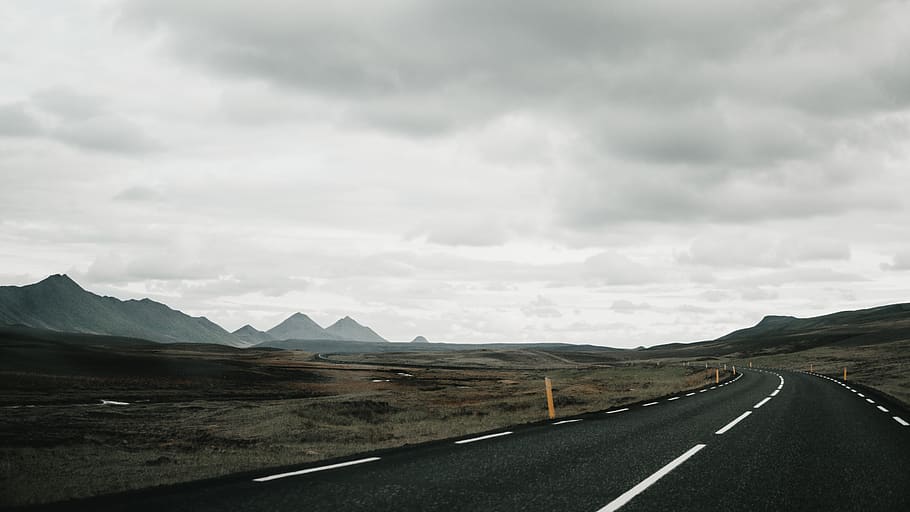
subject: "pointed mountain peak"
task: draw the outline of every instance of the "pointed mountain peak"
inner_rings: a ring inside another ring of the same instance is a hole
[[[293,314],[277,325],[266,331],[268,333],[277,339],[297,339],[316,340],[335,339],[332,335],[328,333],[317,323],[305,314],[298,312]]]
[[[45,288],[51,287],[57,289],[65,289],[79,291],[85,291],[82,287],[65,274],[54,274],[33,285],[34,286]]]
[[[316,322],[311,319],[308,315],[300,312],[295,312],[282,322],[296,322],[311,323],[315,324]]]
[[[272,335],[268,333],[260,331],[248,324],[246,324],[233,332],[234,335],[241,339],[254,344],[270,341],[274,339]]]
[[[344,340],[355,341],[385,342],[387,341],[370,328],[359,323],[349,316],[345,316],[326,328],[326,331]]]

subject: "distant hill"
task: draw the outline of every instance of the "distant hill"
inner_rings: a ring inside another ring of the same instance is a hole
[[[757,325],[735,331],[714,340],[694,343],[676,343],[654,346],[639,352],[650,357],[710,357],[729,354],[752,355],[792,352],[828,345],[856,346],[890,342],[910,339],[910,302],[853,311],[845,311],[809,318],[798,318],[790,316],[766,316]]]
[[[388,342],[370,328],[360,324],[348,316],[343,317],[324,330],[336,338],[351,341],[374,342]]]
[[[292,315],[266,332],[275,340],[285,340],[289,339],[302,340],[326,340],[341,339],[327,331],[305,314],[297,312]]]
[[[0,286],[0,324],[15,325],[59,331],[129,337],[161,342],[178,342],[211,343],[242,347],[251,345],[203,317],[192,317],[165,305],[148,299],[122,301],[112,297],[103,297],[85,290],[66,275],[53,275],[35,284],[23,286]]]
[[[231,333],[241,339],[253,345],[276,339],[273,336],[266,332],[260,331],[247,324]]]
[[[894,327],[910,327],[910,303],[904,303],[851,311],[845,311],[814,317],[802,319],[790,316],[766,316],[755,326],[735,331],[718,339],[718,341],[725,340],[748,339],[764,336],[775,336],[799,334],[806,335],[813,332],[817,334],[822,331],[829,332],[837,332],[844,335],[861,334],[858,329],[870,326],[887,330]]]
[[[429,343],[429,341],[423,336],[417,336],[410,342],[413,343]]]

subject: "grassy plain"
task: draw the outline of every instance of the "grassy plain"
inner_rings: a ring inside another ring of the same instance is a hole
[[[212,346],[185,345],[68,343],[57,340],[13,339],[0,344],[0,506],[48,502],[205,478],[266,467],[295,464],[480,432],[500,427],[543,420],[547,413],[543,380],[546,375],[553,379],[557,415],[564,416],[599,410],[695,388],[713,380],[713,374],[693,368],[598,361],[588,353],[505,350],[458,352],[428,355],[386,354],[336,362],[301,352],[266,350],[241,350]],[[130,405],[102,404],[102,400],[124,402]]]
[[[758,356],[753,359],[754,363],[762,366],[806,371],[810,370],[833,377],[841,378],[846,367],[848,381],[871,387],[894,398],[910,409],[910,340],[902,340],[894,342],[855,346],[828,345],[798,352]]]

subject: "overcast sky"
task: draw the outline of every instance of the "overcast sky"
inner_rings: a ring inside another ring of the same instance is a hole
[[[264,330],[298,310],[324,325],[348,314],[394,341],[423,335],[434,341],[568,341],[625,347],[714,338],[774,313],[806,316],[910,300],[910,3],[836,0],[568,2],[538,1],[343,1],[30,0],[0,3],[0,284],[27,284],[53,273],[67,273],[89,290],[126,299],[147,296],[234,330],[247,323]]]

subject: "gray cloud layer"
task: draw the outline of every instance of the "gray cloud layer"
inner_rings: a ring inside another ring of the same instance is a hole
[[[881,190],[852,192],[857,162],[839,162],[836,153],[860,146],[887,121],[888,114],[908,107],[910,95],[910,37],[895,20],[910,16],[906,2],[690,2],[654,1],[612,3],[586,2],[560,7],[548,2],[333,2],[331,6],[280,0],[235,4],[138,0],[127,3],[123,18],[129,24],[166,29],[175,54],[193,64],[240,80],[254,77],[296,94],[321,97],[365,125],[406,135],[471,130],[515,112],[529,112],[536,123],[561,129],[575,140],[566,165],[576,170],[565,175],[558,206],[561,222],[578,229],[639,219],[664,221],[743,220],[829,215],[856,209],[893,207],[894,198],[880,198]],[[459,243],[463,236],[439,234],[434,238]]]
[[[910,5],[906,2],[796,1],[594,2],[389,0],[373,2],[75,0],[51,7],[41,2],[0,4],[0,269],[17,282],[69,270],[90,288],[121,296],[151,296],[234,327],[249,323],[265,328],[299,308],[327,321],[350,313],[390,337],[466,340],[560,339],[629,345],[706,337],[756,321],[765,313],[805,314],[905,300],[910,290],[907,203],[910,127]]]

